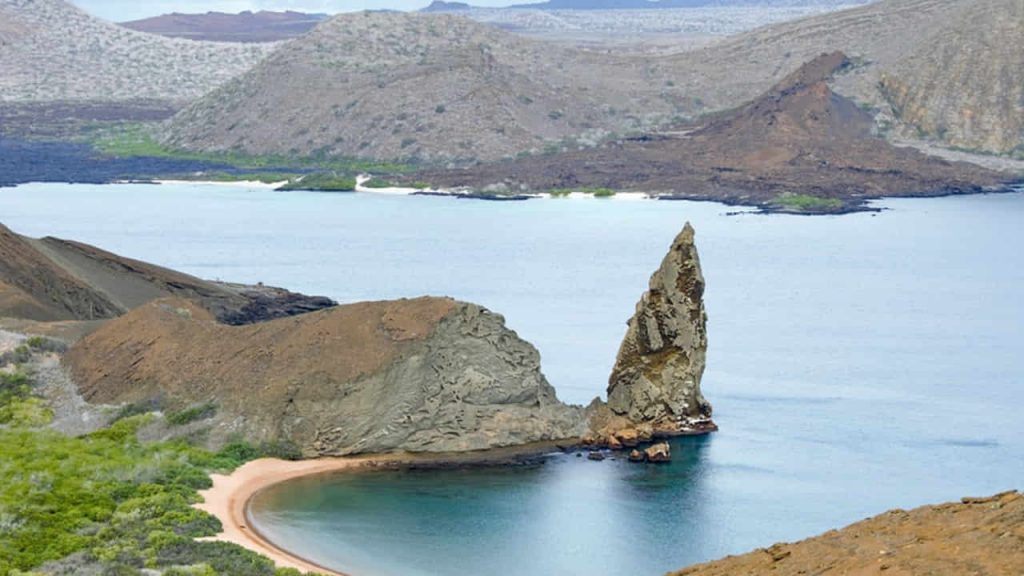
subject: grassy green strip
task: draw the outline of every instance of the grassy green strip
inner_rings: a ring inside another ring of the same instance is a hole
[[[815,212],[834,211],[842,208],[843,204],[842,200],[835,198],[828,198],[799,194],[786,193],[777,197],[774,201],[775,205],[789,210],[807,212]]]
[[[109,156],[122,157],[136,157],[140,156],[201,161],[225,164],[238,168],[258,170],[268,168],[329,170],[353,175],[361,173],[377,173],[396,174],[408,172],[415,168],[409,164],[371,161],[323,156],[306,157],[286,155],[254,155],[232,152],[194,152],[167,147],[159,143],[153,136],[153,127],[145,124],[131,124],[98,130],[89,136],[88,142],[98,151]]]
[[[299,190],[314,191],[337,192],[347,192],[354,191],[356,187],[356,179],[353,177],[342,175],[335,173],[314,173],[297,178],[279,187],[278,190]]]

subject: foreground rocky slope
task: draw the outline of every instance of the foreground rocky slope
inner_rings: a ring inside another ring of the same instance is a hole
[[[168,269],[116,255],[86,244],[49,237],[41,239],[24,238],[0,224],[0,316],[38,321],[97,320],[113,318],[154,299],[177,296],[199,303],[223,321],[232,324],[244,324],[333,306],[334,302],[326,298],[310,297],[270,287],[235,285],[209,282]]]
[[[208,12],[204,14],[187,14],[175,13],[121,23],[121,26],[137,31],[151,33],[169,37],[186,38],[193,40],[231,42],[273,42],[294,38],[306,33],[329,16],[322,14],[311,14],[289,11],[282,12],[262,11],[257,12],[246,11],[236,14],[217,12]]]
[[[966,498],[960,503],[921,507],[910,511],[894,510],[835,531],[792,544],[778,544],[749,553],[687,568],[669,576],[721,576],[748,575],[794,576],[808,574],[831,576],[858,574],[1003,576],[1024,574],[1024,496],[1014,490],[988,498]]]
[[[852,66],[846,55],[838,52],[817,56],[760,97],[734,110],[710,117],[703,125],[660,137],[643,137],[605,145],[593,149],[452,170],[423,172],[416,177],[443,186],[543,191],[553,189],[597,187],[645,191],[672,198],[698,198],[757,205],[773,209],[801,209],[800,196],[812,197],[804,210],[824,212],[854,209],[870,197],[976,192],[1001,184],[1009,178],[973,165],[952,163],[906,148],[894,147],[875,134],[872,117],[850,100],[833,92],[828,84],[834,75]]]
[[[261,45],[218,44],[171,39],[126,29],[93,17],[62,0],[0,0],[0,97],[0,101],[30,102],[68,100],[115,101],[153,100],[182,102],[196,98],[249,68],[264,57],[268,48]]]
[[[295,447],[305,457],[398,451],[431,452],[465,451],[577,438],[586,426],[583,408],[562,405],[541,373],[537,351],[505,327],[503,318],[475,305],[437,298],[421,299],[353,304],[295,317],[239,327],[224,326],[205,311],[184,300],[162,300],[145,305],[91,334],[74,346],[65,359],[86,400],[101,403],[157,403],[165,410],[178,411],[199,405],[213,407],[207,425],[210,441],[215,444],[240,435],[253,442],[284,443]]]

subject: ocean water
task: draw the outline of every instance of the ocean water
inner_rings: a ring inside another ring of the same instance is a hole
[[[1024,486],[1024,255],[1024,193],[879,202],[885,212],[828,217],[732,214],[734,209],[711,203],[598,200],[553,200],[507,203],[347,194],[284,193],[209,186],[104,186],[40,184],[0,190],[0,221],[23,234],[65,236],[209,278],[274,284],[349,301],[435,294],[475,301],[505,315],[509,325],[541,350],[544,372],[565,401],[584,403],[603,392],[627,318],[676,233],[688,219],[695,225],[707,286],[709,362],[703,385],[721,432],[673,442],[674,463],[658,467],[553,455],[543,466],[459,471],[379,472],[299,480],[264,492],[253,504],[254,523],[275,542],[313,561],[360,576],[619,575],[654,574],[785,540],[799,539],[885,511]]]

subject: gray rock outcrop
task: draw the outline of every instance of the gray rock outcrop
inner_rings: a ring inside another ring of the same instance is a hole
[[[587,429],[584,408],[563,405],[541,372],[539,352],[505,326],[503,317],[471,304],[440,298],[359,303],[246,326],[226,326],[194,303],[177,298],[151,302],[109,323],[75,345],[64,358],[86,400],[96,403],[156,403],[171,416],[202,406],[205,431],[212,447],[239,436],[255,444],[290,445],[305,457],[394,452],[461,452],[553,441],[573,442]]]
[[[694,240],[694,230],[688,222],[675,240],[660,267],[651,278],[649,288],[638,303],[621,346],[609,382],[607,407],[615,417],[657,436],[701,432],[713,429],[710,405],[701,394],[700,383],[704,371],[707,344],[706,315],[703,299],[705,285]]]
[[[312,446],[317,455],[327,455],[400,450],[414,452],[458,452],[524,445],[540,441],[576,439],[586,430],[583,408],[563,405],[541,371],[538,350],[506,327],[503,317],[476,305],[459,303],[435,328],[433,335],[389,367],[359,383],[359,391],[339,402],[326,399],[311,402],[307,410],[338,426],[319,429]]]

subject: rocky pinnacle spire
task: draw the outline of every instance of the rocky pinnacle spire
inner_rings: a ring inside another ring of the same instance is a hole
[[[706,317],[703,298],[705,284],[694,239],[694,230],[688,222],[675,240],[660,267],[651,277],[649,289],[641,298],[631,319],[609,380],[608,393],[608,407],[614,415],[625,419],[638,428],[650,428],[654,435],[685,434],[712,430],[711,407],[701,393],[700,384],[705,366],[707,344]]]

